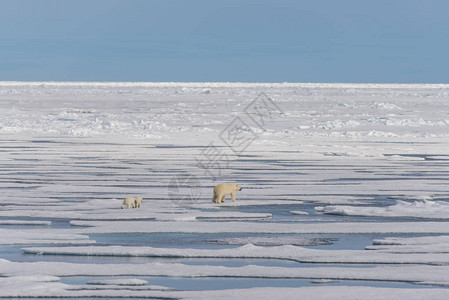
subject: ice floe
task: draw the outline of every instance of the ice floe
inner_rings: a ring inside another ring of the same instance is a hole
[[[256,205],[255,201],[244,202],[240,203],[226,203],[220,206],[204,203],[187,206],[185,209],[174,206],[169,200],[165,201],[153,201],[150,199],[145,199],[142,207],[138,209],[119,209],[123,200],[115,199],[105,199],[103,200],[91,200],[84,203],[63,203],[51,206],[43,205],[32,210],[26,210],[20,207],[10,207],[6,210],[0,211],[0,216],[7,217],[20,217],[47,218],[81,220],[144,220],[175,221],[203,219],[235,219],[239,220],[254,219],[263,219],[272,217],[270,213],[249,213],[225,211],[218,212],[214,211],[208,211],[207,209],[217,210],[221,207],[228,207]],[[45,221],[40,221],[0,220],[0,225],[19,225],[21,221],[23,225],[47,225],[52,224]],[[300,201],[272,201],[274,202],[267,201],[264,205],[287,203],[291,203],[300,204]],[[196,210],[188,209],[190,208],[197,208]]]
[[[288,237],[246,237],[242,238],[226,238],[214,240],[209,240],[209,242],[214,243],[230,245],[242,245],[251,244],[259,246],[275,246],[286,245],[307,246],[328,245],[332,244],[333,238],[310,238]]]
[[[309,214],[308,212],[300,211],[290,211],[292,214],[297,215],[309,215]]]
[[[449,236],[423,236],[425,237],[403,238],[386,238],[382,240],[374,240],[372,246],[368,246],[364,249],[371,250],[375,250],[384,252],[397,253],[449,253]]]
[[[326,214],[342,215],[365,216],[392,217],[410,217],[436,219],[449,219],[449,203],[445,201],[429,201],[431,200],[409,202],[397,200],[395,205],[384,207],[336,206],[327,206],[319,210]]]
[[[377,281],[394,281],[414,283],[434,282],[442,285],[449,284],[449,270],[447,266],[426,266],[408,265],[388,266],[360,267],[355,266],[349,267],[310,267],[306,268],[276,267],[249,265],[238,267],[232,267],[205,265],[190,265],[171,263],[119,264],[81,264],[57,262],[11,262],[4,260],[0,260],[3,276],[13,277],[19,272],[25,275],[38,275],[54,274],[59,277],[78,276],[113,276],[180,277],[199,278],[222,277],[245,278],[264,278],[315,279]]]
[[[129,278],[125,279],[116,279],[100,280],[96,280],[87,282],[87,284],[96,285],[112,285],[131,286],[137,286],[148,285],[148,281],[140,279],[134,278]]]
[[[447,255],[443,253],[407,254],[398,253],[393,256],[390,252],[359,250],[325,250],[311,249],[290,245],[267,247],[257,246],[248,244],[237,248],[212,250],[208,249],[185,249],[144,247],[108,246],[44,247],[22,248],[23,252],[28,254],[55,255],[96,256],[118,256],[141,257],[177,257],[200,258],[253,258],[276,259],[290,260],[305,263],[322,263],[375,264],[445,264],[449,263]]]
[[[58,229],[46,230],[30,229],[24,230],[4,229],[0,229],[0,245],[31,244],[76,244],[92,244],[96,241],[90,240],[88,236],[74,233],[70,233],[64,230],[56,230]]]
[[[2,297],[42,298],[45,297],[63,298],[67,297],[74,298],[93,298],[97,297],[106,298],[146,298],[181,299],[284,299],[294,299],[299,297],[309,299],[340,299],[344,300],[361,299],[406,299],[415,300],[428,298],[438,300],[443,300],[449,298],[449,293],[446,289],[438,288],[434,289],[424,288],[385,288],[350,286],[342,286],[300,287],[296,288],[288,287],[260,287],[244,289],[230,289],[198,291],[171,291],[122,289],[106,290],[99,290],[89,289],[89,286],[75,285],[69,285],[58,282],[43,282],[23,281],[21,286],[18,280],[14,286],[10,280],[11,284],[1,284],[0,295]]]
[[[449,222],[352,222],[348,223],[342,222],[316,223],[312,224],[296,223],[246,222],[244,225],[244,232],[249,233],[264,233],[285,234],[289,233],[293,234],[298,233],[310,234],[315,233],[410,233],[449,233]],[[173,222],[133,221],[120,221],[119,225],[116,221],[79,221],[75,220],[70,222],[71,225],[79,227],[76,232],[81,234],[98,233],[125,233],[129,232],[146,233],[242,233],[242,223],[233,221],[225,222],[187,222],[183,221]]]
[[[20,220],[0,220],[0,225],[51,225],[52,222],[50,221],[46,221]]]

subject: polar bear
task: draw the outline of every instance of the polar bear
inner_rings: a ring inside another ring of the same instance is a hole
[[[239,185],[231,183],[223,183],[225,184],[220,184],[214,187],[214,193],[212,201],[219,204],[222,203],[227,195],[231,195],[231,198],[234,203],[235,201],[235,191],[241,191],[242,189]]]
[[[122,210],[125,206],[126,205],[129,210],[130,206],[133,208],[135,207],[135,200],[136,200],[134,196],[130,196],[132,197],[126,197],[123,202],[121,208]]]
[[[133,208],[140,208],[143,198],[140,196],[132,196],[130,197],[126,197],[122,204],[121,209],[123,209],[126,205],[129,210],[130,206]]]

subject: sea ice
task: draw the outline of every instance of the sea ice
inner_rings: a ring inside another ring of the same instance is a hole
[[[431,200],[409,202],[397,200],[395,205],[384,207],[376,207],[344,206],[327,206],[320,210],[321,211],[326,214],[342,215],[365,216],[390,217],[410,217],[434,219],[449,219],[449,203],[445,201],[429,201]]]
[[[15,244],[23,245],[25,252],[39,254],[66,254],[58,257],[17,254],[15,262],[0,259],[0,297],[67,297],[212,299],[219,297],[237,299],[275,298],[352,299],[448,299],[448,290],[434,287],[449,285],[448,253],[447,166],[449,85],[252,83],[146,83],[0,82],[0,241],[3,251],[17,251]],[[249,288],[235,290],[223,285],[218,291],[177,291],[166,289],[152,289],[150,276],[169,278],[227,278]],[[196,175],[201,182],[202,195],[187,205],[177,205],[166,196],[170,180],[179,173]],[[240,156],[219,137],[226,137],[227,126],[237,117],[245,121],[257,136]],[[251,122],[255,114],[246,114],[245,109],[262,91],[266,92],[283,111],[282,116],[267,118],[263,129]],[[244,189],[235,203],[228,200],[221,206],[211,203],[213,187],[219,182],[238,182]],[[252,289],[250,283],[253,278],[299,279],[320,282],[316,287],[286,288],[270,286]],[[132,248],[112,239],[120,233],[145,233],[151,236],[151,248],[143,242]],[[143,195],[142,209],[120,210],[121,201],[128,195]],[[201,240],[187,246],[180,237],[176,250],[160,243],[166,237],[200,236]],[[155,256],[191,258],[197,265],[154,263]],[[98,284],[69,284],[61,282],[57,276],[79,276]],[[368,244],[375,239],[369,250],[348,250],[359,237]],[[87,235],[100,233],[101,247],[85,247],[81,245],[96,243]],[[244,263],[251,258],[269,261],[270,266],[253,266]],[[240,266],[219,265],[228,259],[242,258]],[[211,153],[220,153],[225,163],[206,160]],[[431,289],[417,287],[403,288],[408,283],[433,285]],[[114,255],[107,258],[72,257],[68,255]],[[137,263],[120,263],[133,255],[141,255]],[[144,286],[125,285],[134,280],[149,282]],[[320,244],[319,249],[304,248],[307,243]],[[340,283],[348,286],[331,286],[333,280],[346,281]],[[326,245],[337,234],[338,244]],[[293,260],[283,268],[280,259]],[[19,262],[23,258],[48,261]],[[102,276],[111,278],[94,280],[87,276]],[[73,260],[103,262],[78,264]],[[312,211],[313,206],[322,207],[322,211]],[[293,216],[306,211],[307,217]],[[325,268],[316,263],[330,263]],[[213,240],[226,246],[209,243]]]
[[[231,267],[207,265],[190,265],[174,263],[117,264],[82,264],[58,262],[12,262],[0,259],[1,275],[10,277],[17,276],[17,272],[23,275],[40,275],[53,274],[58,277],[87,276],[117,276],[176,277],[199,278],[224,277],[240,278],[307,279],[350,280],[377,281],[394,281],[414,283],[432,282],[443,285],[449,284],[449,269],[447,265],[443,266],[412,265],[378,266],[371,267],[357,266],[348,267],[342,266],[297,268],[289,267],[275,267],[248,265],[237,267]]]
[[[227,249],[201,249],[167,248],[114,246],[41,247],[23,248],[23,252],[27,254],[56,255],[95,256],[118,256],[141,257],[176,257],[199,258],[251,258],[274,259],[290,260],[305,263],[376,264],[449,264],[449,259],[447,255],[443,253],[420,253],[412,254],[394,253],[394,251],[341,250],[325,250],[311,249],[290,245],[267,247],[257,246],[248,244],[237,248]]]
[[[418,233],[422,234],[429,233],[449,233],[449,222],[349,222],[334,222],[315,224],[291,223],[257,222],[248,222],[244,224],[244,232],[249,233],[298,234],[341,233]],[[126,233],[130,232],[149,233],[242,233],[242,223],[236,221],[222,222],[218,221],[214,222],[187,222],[183,221],[173,222],[137,221],[121,221],[119,228],[116,221],[81,221],[73,220],[70,224],[77,227],[76,232],[81,234],[100,233]]]
[[[100,280],[96,280],[87,282],[87,284],[96,285],[112,285],[131,286],[137,286],[148,285],[148,281],[140,279],[134,278],[129,278],[125,279],[118,279]]]
[[[48,230],[44,229],[29,229],[25,230],[5,229],[0,229],[0,245],[7,245],[22,244],[22,245],[31,244],[92,244],[96,242],[94,240],[90,240],[88,236],[84,235],[80,235],[75,233],[71,233],[65,230],[52,229]]]
[[[22,220],[0,220],[0,225],[51,225],[52,222],[50,221],[40,221]]]
[[[210,240],[209,242],[221,244],[234,245],[242,245],[251,244],[259,246],[273,246],[288,245],[305,246],[328,245],[332,244],[332,238],[316,238],[282,237],[247,237],[243,238],[226,238],[214,240]]]

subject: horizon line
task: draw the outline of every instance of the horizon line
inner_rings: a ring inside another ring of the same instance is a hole
[[[294,87],[352,87],[356,86],[363,87],[393,87],[412,87],[435,88],[449,88],[449,83],[364,83],[338,82],[329,83],[325,82],[246,82],[206,81],[204,82],[198,81],[132,81],[0,81],[0,86],[20,86],[27,85],[36,86],[40,85],[57,86],[73,86],[77,85],[92,86],[126,86],[130,87],[135,86],[142,86],[155,87],[160,86],[173,87],[180,86],[203,87],[238,87],[271,86]]]

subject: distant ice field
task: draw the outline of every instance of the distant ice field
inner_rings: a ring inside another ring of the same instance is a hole
[[[310,295],[317,299],[388,299],[422,299],[423,295],[436,299],[449,298],[449,85],[351,84],[149,83],[0,82],[0,297],[46,297],[208,299],[221,297],[238,299],[265,298],[281,295],[287,299]],[[236,182],[244,189],[236,193],[236,203],[228,197],[221,205],[212,202],[213,186],[225,182]],[[140,195],[144,198],[141,208],[119,209],[125,196]]]

